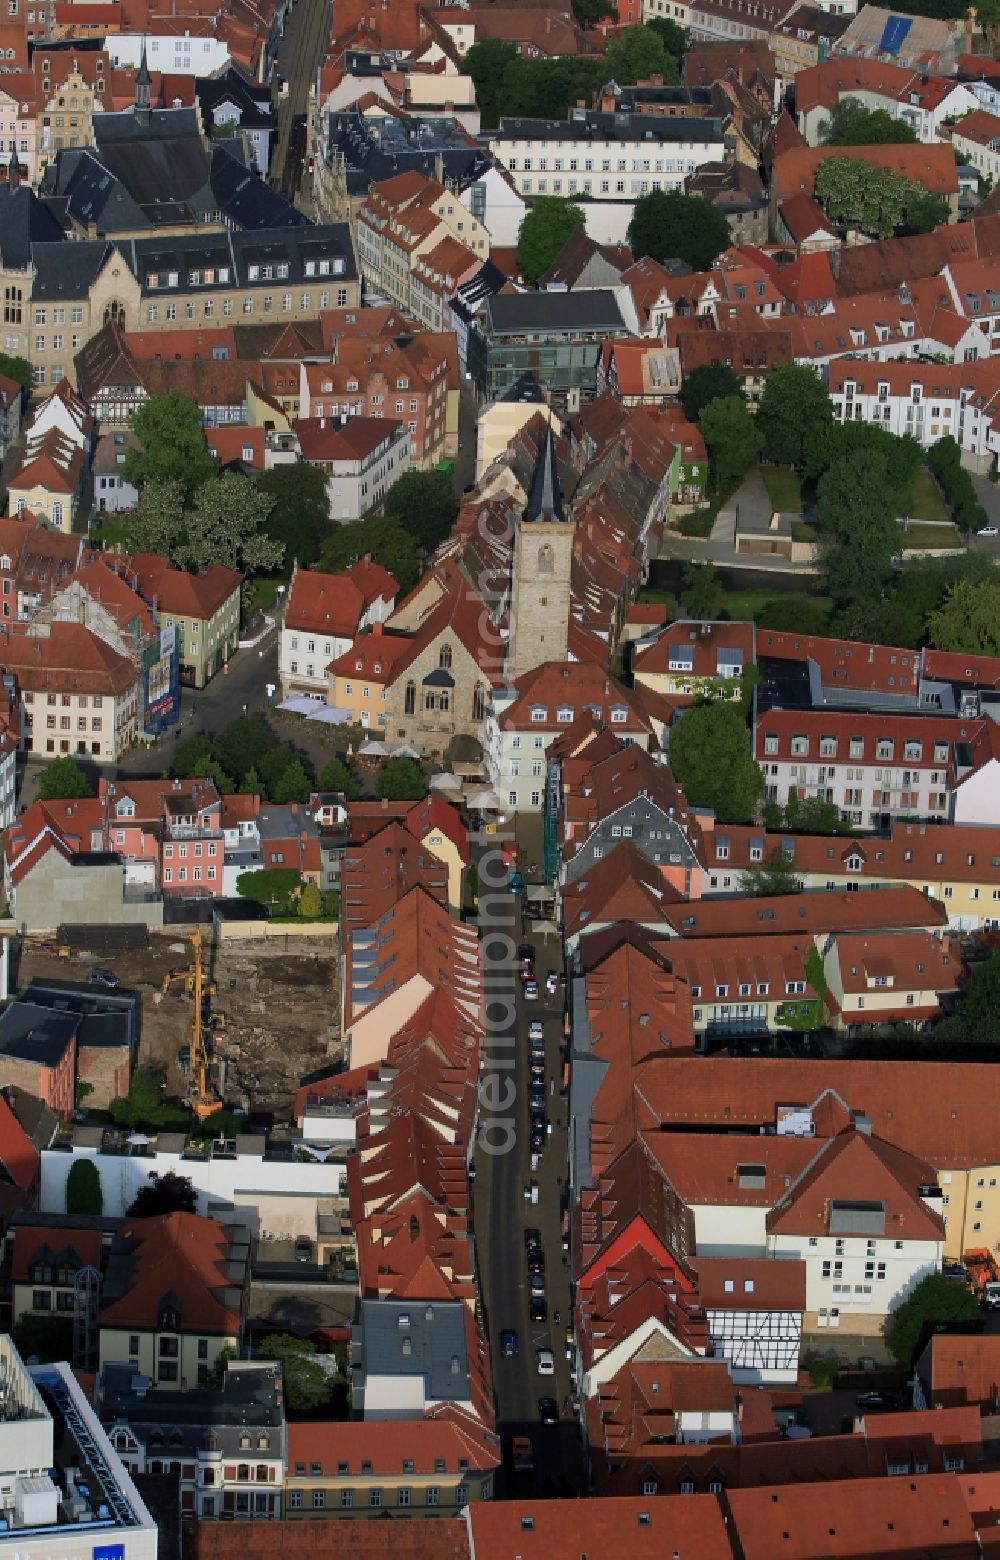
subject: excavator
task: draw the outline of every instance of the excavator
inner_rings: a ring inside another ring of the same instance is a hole
[[[191,938],[194,959],[190,985],[186,988],[192,992],[194,1006],[188,1064],[189,1079],[186,1094],[187,1101],[196,1117],[201,1121],[216,1112],[223,1103],[209,1077],[209,1060],[203,1025],[203,1007],[206,993],[203,978],[203,936],[200,928],[196,928]]]

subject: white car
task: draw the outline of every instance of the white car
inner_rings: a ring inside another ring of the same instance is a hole
[[[547,1348],[540,1348],[537,1352],[537,1370],[539,1375],[544,1376],[550,1376],[555,1374],[554,1356],[553,1351]]]
[[[529,1026],[529,1040],[541,1040],[544,1036],[543,1023],[539,1020],[532,1020]]]
[[[1000,533],[1000,528],[996,525],[991,524],[979,530],[977,534],[982,537],[997,537]]]

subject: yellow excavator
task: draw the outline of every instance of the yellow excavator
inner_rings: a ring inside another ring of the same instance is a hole
[[[189,1068],[188,1103],[198,1119],[203,1120],[219,1109],[223,1104],[209,1078],[209,1061],[203,1029],[203,1004],[205,995],[203,977],[203,936],[200,928],[196,928],[191,938],[194,955],[193,974],[193,988],[194,1010],[191,1035]]]

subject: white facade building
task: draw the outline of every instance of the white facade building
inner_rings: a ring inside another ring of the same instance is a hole
[[[201,77],[213,75],[232,63],[227,43],[215,38],[176,34],[141,34],[120,33],[107,35],[105,44],[112,66],[138,67],[144,48],[149,69],[169,74],[180,74]]]

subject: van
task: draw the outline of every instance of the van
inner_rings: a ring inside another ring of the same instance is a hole
[[[1000,1282],[990,1281],[984,1285],[982,1293],[982,1304],[988,1309],[1000,1309]]]

